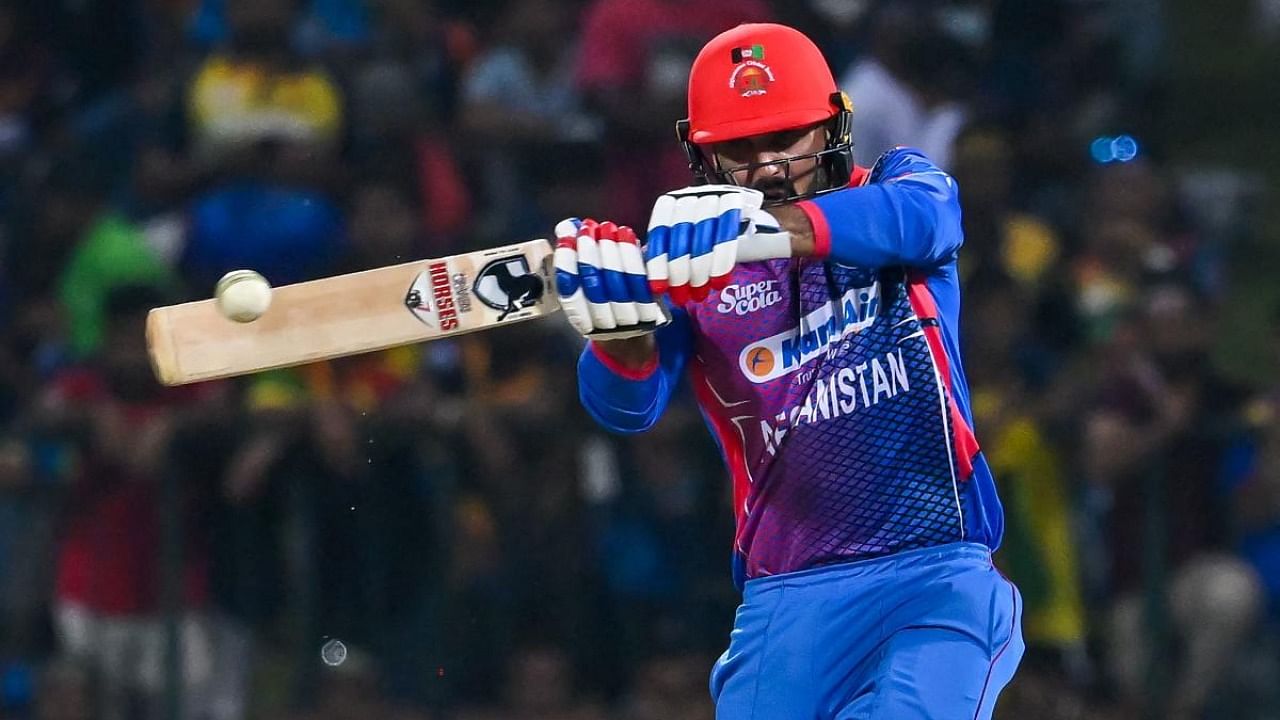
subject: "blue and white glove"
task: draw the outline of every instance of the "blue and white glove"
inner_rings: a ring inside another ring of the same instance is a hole
[[[652,294],[668,293],[675,303],[704,300],[711,290],[726,287],[736,263],[789,257],[791,253],[790,237],[773,216],[762,208],[764,197],[758,190],[733,185],[700,185],[667,193],[658,198],[651,215],[644,255],[646,272]]]
[[[628,226],[617,227],[614,223],[572,218],[560,222],[556,227],[557,242],[554,257],[556,284],[561,306],[573,327],[584,336],[599,340],[622,339],[647,334],[670,322],[670,316],[665,307],[654,301],[645,272],[644,260],[634,231]]]

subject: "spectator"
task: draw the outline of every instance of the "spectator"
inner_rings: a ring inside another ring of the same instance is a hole
[[[112,291],[106,303],[107,319],[101,353],[84,366],[63,372],[41,400],[40,425],[67,438],[79,458],[67,471],[75,473],[65,532],[61,538],[57,566],[55,618],[62,651],[87,665],[101,681],[101,710],[103,718],[156,717],[160,709],[164,656],[159,555],[155,549],[161,539],[160,484],[167,480],[172,449],[184,427],[202,422],[217,409],[217,386],[205,385],[165,391],[152,382],[145,349],[143,326],[147,309],[163,303],[163,294],[142,286],[125,286]],[[193,534],[187,541],[178,603],[183,612],[184,653],[180,664],[191,702],[199,700],[198,688],[208,680],[207,644],[199,613],[207,596],[206,566],[202,540]],[[165,509],[170,513],[194,512],[198,509],[186,504]]]
[[[25,207],[10,227],[14,235],[8,250],[10,262],[21,259],[21,270],[7,268],[4,291],[18,305],[6,324],[10,340],[9,349],[45,375],[67,360],[93,352],[101,341],[103,296],[117,285],[141,282],[169,283],[173,277],[133,224],[108,202],[109,178],[95,155],[77,153],[61,157],[28,181],[23,190]]]
[[[58,85],[59,103],[66,107],[82,107],[105,101],[139,69],[145,44],[145,26],[139,4],[122,5],[108,0],[89,0],[72,4],[29,4],[30,12],[40,19],[42,27],[32,28],[39,32],[49,33],[58,41]]]
[[[307,57],[328,53],[339,53],[346,49],[357,47],[369,41],[371,33],[367,7],[364,0],[310,0],[306,3],[298,2],[303,8],[300,22],[294,26],[289,39],[292,47]],[[197,42],[206,47],[215,47],[227,41],[233,31],[226,0],[201,0],[192,18],[190,33]]]
[[[415,209],[417,216],[415,232],[420,236],[416,249],[424,256],[442,256],[458,252],[458,239],[473,221],[471,192],[465,181],[458,153],[443,132],[434,129],[440,108],[430,107],[418,99],[412,67],[395,59],[377,59],[363,66],[353,77],[353,151],[364,159],[364,167],[376,169],[376,174],[384,178],[393,178]]]
[[[374,58],[392,59],[405,64],[412,79],[416,97],[428,105],[435,123],[452,127],[455,119],[460,74],[477,54],[479,42],[473,25],[455,13],[446,13],[437,0],[380,0],[377,5],[375,31],[377,38]],[[479,3],[466,2],[466,9],[475,9]]]
[[[1070,62],[1070,53],[1064,48],[1069,12],[1065,0],[996,0],[991,11],[990,42],[985,75],[988,95],[995,114],[1008,126],[1022,129],[1029,117],[1039,109],[1055,107],[1063,90],[1058,72],[1068,71],[1063,62]]]
[[[566,139],[593,140],[595,135],[594,123],[581,114],[580,100],[573,82],[573,56],[576,48],[564,40],[570,29],[570,6],[562,0],[518,0],[509,5],[497,33],[498,42],[474,61],[464,81],[464,104],[460,122],[479,142],[496,144],[510,151],[528,143],[544,143]]]
[[[1223,518],[1210,473],[1223,453],[1222,402],[1231,396],[1208,375],[1195,371],[1204,354],[1203,335],[1189,322],[1190,296],[1178,287],[1164,287],[1144,298],[1144,304],[1124,316],[1104,350],[1106,373],[1098,387],[1097,405],[1085,415],[1082,463],[1090,482],[1107,492],[1112,599],[1109,617],[1110,644],[1108,658],[1112,675],[1126,700],[1161,712],[1161,697],[1142,702],[1152,650],[1160,647],[1160,615],[1152,617],[1137,590],[1138,579],[1167,572],[1157,587],[1162,587],[1161,603],[1167,603],[1169,628],[1182,650],[1171,670],[1168,717],[1199,718],[1258,618],[1262,600],[1261,585],[1249,565],[1224,550]],[[1183,325],[1176,334],[1163,328],[1175,316]],[[1148,633],[1155,633],[1155,641],[1143,642]]]
[[[779,14],[778,22],[795,27],[814,40],[820,47],[835,73],[849,67],[864,53],[869,42],[869,21],[875,14],[873,0],[804,0],[800,2],[779,3],[776,8]]]
[[[755,0],[595,0],[585,7],[581,25],[583,41],[575,71],[576,79],[589,110],[600,114],[605,122],[604,182],[609,200],[608,215],[621,224],[641,225],[658,193],[688,184],[687,160],[672,138],[670,126],[651,119],[685,117],[685,77],[699,48],[710,36],[741,23],[770,20],[769,7]]]
[[[443,438],[452,438],[459,411],[441,393],[436,359],[427,352],[444,353],[444,342],[425,347],[407,346],[378,353],[262,374],[249,383],[245,398],[249,427],[239,438],[222,481],[224,528],[253,552],[218,554],[225,586],[242,592],[216,596],[224,613],[228,641],[247,640],[252,654],[252,629],[269,627],[277,611],[293,611],[306,639],[330,633],[368,647],[387,660],[384,691],[397,701],[438,702],[439,690],[422,688],[422,678],[443,660],[444,583],[437,581],[450,567],[441,549],[447,547],[455,456]],[[412,215],[392,186],[372,182],[363,191],[374,208],[400,212],[373,218],[358,207],[354,228],[365,242],[343,261],[346,270],[390,265],[414,237]],[[311,663],[295,679],[294,692],[300,706],[315,706],[317,686],[325,681]],[[269,518],[285,515],[307,551],[301,553]],[[294,580],[278,590],[288,604],[263,602],[266,588],[280,587],[271,577],[282,573]],[[321,587],[356,588],[352,592],[319,593]],[[315,649],[308,644],[299,653],[311,658]]]
[[[59,295],[66,318],[71,349],[77,357],[85,357],[97,350],[103,339],[105,316],[104,304],[109,293],[119,286],[153,283],[171,291],[176,287],[176,278],[149,245],[140,230],[106,202],[106,178],[95,177],[92,170],[67,166],[61,172],[75,173],[77,177],[64,179],[75,187],[77,208],[84,218],[79,241],[68,257],[59,282]]]
[[[197,199],[192,209],[191,234],[183,258],[184,271],[195,286],[210,287],[222,273],[234,268],[254,267],[278,285],[314,277],[330,270],[342,245],[341,214],[331,194],[339,182],[337,161],[344,133],[343,97],[338,87],[324,70],[291,52],[286,38],[298,19],[293,0],[228,0],[226,14],[230,32],[226,46],[205,60],[188,87],[190,152],[213,182],[211,190]]]
[[[1083,711],[1093,673],[1087,649],[1088,631],[1081,569],[1082,559],[1076,534],[1079,492],[1069,473],[1069,457],[1055,435],[1050,401],[1041,399],[1057,370],[1035,328],[1036,309],[1031,289],[997,271],[975,272],[968,284],[975,291],[967,304],[965,330],[969,352],[964,361],[972,379],[974,418],[983,435],[984,450],[1001,485],[1004,501],[1006,532],[996,562],[1004,572],[1017,579],[1025,604],[1023,625],[1027,648],[1016,693],[1010,703],[1015,715],[1068,719]]]
[[[1013,146],[1008,133],[996,126],[970,125],[957,137],[953,151],[952,172],[965,191],[962,201],[965,236],[963,271],[970,277],[985,273],[1001,274],[1015,280],[1035,295],[1045,291],[1053,268],[1064,252],[1058,233],[1043,219],[1016,207],[1013,189],[1016,181]]]
[[[1104,166],[1096,170],[1087,189],[1087,218],[1078,231],[1083,240],[1071,263],[1076,307],[1084,322],[1087,334],[1093,338],[1105,337],[1110,331],[1118,312],[1128,305],[1139,302],[1138,295],[1144,282],[1152,278],[1175,276],[1189,279],[1197,276],[1193,269],[1199,257],[1199,239],[1179,217],[1163,176],[1144,158],[1133,162]]]
[[[584,443],[583,454],[607,452],[608,463],[597,459],[584,463],[584,481],[595,488],[590,499],[601,580],[608,601],[602,613],[612,639],[597,670],[611,689],[624,690],[635,682],[644,682],[642,675],[657,652],[684,652],[692,648],[713,647],[727,629],[721,621],[733,612],[733,598],[703,581],[723,568],[723,555],[716,551],[733,530],[707,518],[722,499],[721,470],[715,461],[714,447],[689,441],[701,420],[692,404],[675,403],[651,433],[615,442]],[[669,458],[679,456],[685,460],[677,469],[671,466]]]
[[[966,119],[966,111],[953,97],[955,81],[953,77],[962,48],[937,30],[932,16],[913,3],[888,4],[874,20],[866,55],[852,65],[841,79],[840,87],[850,96],[855,108],[854,122],[855,162],[870,168],[882,153],[898,145],[910,145],[920,149],[945,171],[951,169],[951,148]]]
[[[482,497],[497,521],[505,582],[525,590],[512,597],[511,613],[521,621],[513,630],[515,641],[562,640],[574,634],[586,597],[586,557],[572,550],[584,543],[580,482],[574,463],[577,447],[554,440],[568,423],[582,421],[572,405],[574,394],[563,384],[567,378],[552,371],[572,352],[561,335],[544,325],[524,324],[465,339],[462,348],[469,407],[461,423],[468,456],[465,488]]]
[[[460,125],[475,140],[487,204],[482,236],[493,239],[540,233],[548,220],[540,216],[530,163],[545,163],[552,152],[567,155],[580,151],[580,145],[598,141],[601,129],[598,120],[585,114],[573,79],[574,44],[565,42],[570,30],[570,6],[563,0],[517,0],[508,7],[494,46],[475,60],[465,78]]]
[[[1030,320],[1035,310],[1022,291],[1009,279],[989,275],[976,278],[973,286],[983,288],[971,302],[968,327],[972,340],[967,364],[975,369],[975,422],[983,428],[987,452],[994,471],[1000,472],[1006,499],[1007,536],[998,559],[1004,569],[1020,579],[1026,604],[1024,620],[1029,655],[1038,649],[1051,651],[1064,658],[1082,653],[1085,636],[1083,600],[1072,528],[1075,512],[1060,449],[1053,447],[1034,396],[1040,375],[1020,348],[1033,343]]]

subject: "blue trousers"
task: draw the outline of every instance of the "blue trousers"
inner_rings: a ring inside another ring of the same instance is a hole
[[[748,580],[728,647],[711,672],[711,690],[718,720],[983,720],[990,719],[998,693],[1010,681],[1025,649],[1021,631],[1022,600],[1016,587],[993,567],[989,549],[977,543],[954,543],[873,559]]]

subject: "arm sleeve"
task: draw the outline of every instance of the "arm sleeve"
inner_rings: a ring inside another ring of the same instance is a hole
[[[620,433],[639,433],[652,427],[661,416],[679,382],[692,349],[692,331],[687,313],[679,309],[672,309],[673,321],[655,332],[658,352],[653,361],[637,371],[629,371],[618,366],[590,342],[579,359],[578,376],[580,400],[591,416],[606,429]]]
[[[813,224],[816,254],[849,264],[870,267],[901,265],[918,268],[934,268],[953,260],[962,242],[961,218],[957,187],[954,180],[914,148],[898,148],[887,153],[877,162],[867,185],[841,190],[798,204]]]

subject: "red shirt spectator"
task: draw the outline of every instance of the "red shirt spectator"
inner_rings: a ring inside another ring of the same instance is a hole
[[[75,474],[72,506],[59,552],[56,577],[56,596],[60,602],[77,605],[103,615],[135,615],[156,612],[159,586],[158,558],[161,552],[158,499],[158,478],[117,457],[103,446],[118,442],[139,446],[146,444],[145,435],[178,406],[189,406],[208,399],[215,387],[207,385],[193,385],[169,389],[153,399],[132,401],[116,398],[99,372],[77,369],[56,380],[51,395],[51,401],[113,417],[94,428],[95,437],[81,453]],[[187,542],[185,550],[183,601],[190,606],[201,606],[207,598],[206,559],[196,543]],[[119,434],[113,441],[101,436]]]
[[[636,87],[645,80],[653,49],[670,38],[691,39],[699,44],[719,33],[742,23],[766,21],[772,17],[767,5],[759,0],[598,0],[586,10],[580,62],[576,76],[583,89],[590,90],[608,87]]]

